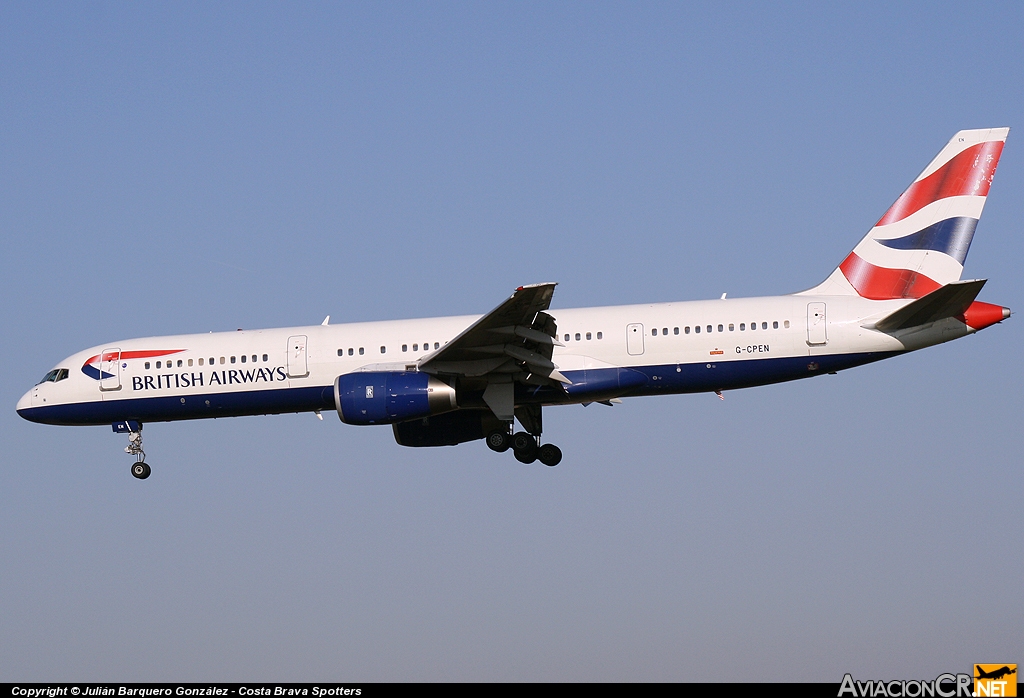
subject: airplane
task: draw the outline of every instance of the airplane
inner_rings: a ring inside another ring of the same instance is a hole
[[[494,452],[512,451],[519,462],[557,466],[563,455],[556,445],[542,441],[544,407],[571,404],[614,404],[627,397],[725,391],[829,374],[970,335],[1010,317],[1009,308],[975,300],[986,281],[960,279],[1009,128],[959,131],[826,279],[815,287],[788,295],[570,309],[551,309],[555,282],[521,286],[485,315],[329,325],[329,317],[316,326],[156,337],[107,342],[66,357],[17,402],[17,413],[29,421],[55,425],[110,425],[115,433],[128,434],[133,476],[143,480],[151,474],[142,445],[143,423],[267,414],[336,411],[343,423],[354,425],[391,425],[398,445],[428,448],[481,440]]]
[[[991,679],[996,680],[1001,679],[1006,676],[1011,675],[1016,673],[1016,668],[1012,669],[1008,666],[1005,665],[998,669],[988,672],[981,669],[979,665],[975,665],[976,673],[976,679]]]

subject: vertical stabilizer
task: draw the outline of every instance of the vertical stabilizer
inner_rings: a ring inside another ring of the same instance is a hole
[[[856,295],[875,300],[907,298],[919,298],[944,285],[960,279],[964,263],[990,187],[1009,128],[963,130],[955,135],[845,259],[823,283],[800,295]]]

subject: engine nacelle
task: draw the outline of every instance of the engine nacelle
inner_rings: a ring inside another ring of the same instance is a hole
[[[448,446],[475,440],[482,439],[493,430],[507,429],[506,423],[499,421],[490,410],[470,409],[445,413],[440,415],[393,424],[393,429],[396,442],[400,445],[412,447],[425,447]]]
[[[341,375],[336,379],[334,389],[335,402],[341,420],[347,424],[360,425],[389,424],[443,413],[458,409],[455,390],[448,384],[426,373],[414,372],[357,372]]]

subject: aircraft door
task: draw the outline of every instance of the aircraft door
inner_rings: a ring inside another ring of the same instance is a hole
[[[292,336],[288,338],[287,359],[287,374],[289,378],[299,378],[307,376],[309,373],[307,359],[307,336],[303,335]]]
[[[631,355],[642,355],[644,352],[644,328],[643,324],[637,323],[627,324],[626,333],[627,354]]]
[[[808,303],[807,310],[807,344],[813,346],[825,345],[827,341],[826,303],[821,302]]]
[[[121,389],[120,375],[121,371],[120,366],[120,348],[104,348],[99,358],[100,382],[100,391],[112,391]]]

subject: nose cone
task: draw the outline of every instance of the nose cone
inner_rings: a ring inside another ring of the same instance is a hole
[[[24,394],[18,401],[16,409],[19,415],[30,421],[34,421],[30,415],[31,409],[33,405],[33,398],[34,388]]]

